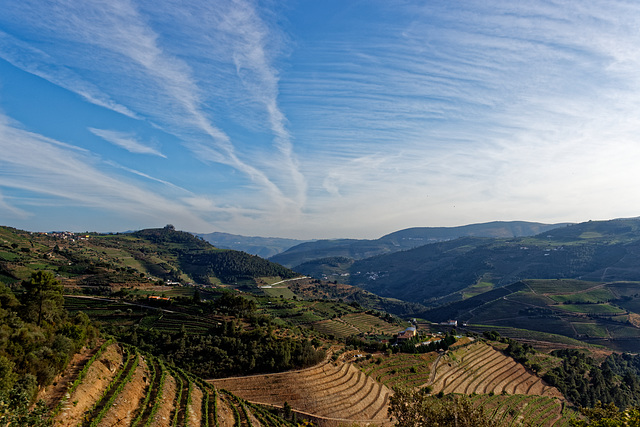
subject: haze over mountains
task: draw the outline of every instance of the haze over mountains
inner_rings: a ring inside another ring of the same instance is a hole
[[[489,288],[503,286],[524,279],[544,279],[571,278],[598,281],[629,280],[640,280],[640,218],[605,221],[595,221],[549,229],[537,235],[507,238],[467,237],[425,245],[412,249],[358,260],[345,257],[333,257],[313,260],[293,267],[296,271],[314,276],[341,277],[344,282],[366,289],[379,295],[430,305],[448,300],[461,299],[468,289],[486,284]]]
[[[272,261],[291,267],[309,260],[332,256],[346,256],[356,259],[360,259],[375,255],[414,248],[425,244],[454,239],[465,236],[490,237],[516,237],[534,235],[550,229],[568,224],[549,224],[521,221],[496,221],[492,222],[452,227],[414,227],[397,231],[372,240],[364,239],[326,239],[310,241],[272,237],[252,237],[219,232],[196,234],[200,237],[219,248],[239,250],[266,258],[273,257]]]
[[[462,299],[525,279],[577,279],[597,281],[640,280],[640,218],[593,221],[577,224],[546,224],[526,222],[495,222],[457,227],[424,227],[401,230],[374,240],[343,239],[314,241],[301,243],[271,257],[270,260],[307,275],[360,287],[381,296],[419,303],[431,306]]]
[[[306,240],[301,240],[271,237],[253,237],[232,234],[221,232],[206,233],[195,234],[215,246],[222,249],[232,249],[242,251],[265,258],[271,257],[299,244],[307,242]]]

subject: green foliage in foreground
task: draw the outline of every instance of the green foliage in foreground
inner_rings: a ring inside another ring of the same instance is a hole
[[[616,406],[611,403],[607,405],[603,405],[599,401],[594,408],[583,408],[581,412],[589,419],[587,420],[572,420],[571,425],[575,427],[636,427],[640,426],[640,408],[636,407],[621,411]]]
[[[34,408],[30,408],[30,397],[28,391],[15,389],[10,392],[0,392],[0,427],[15,426],[20,426],[41,427],[50,426],[51,422],[47,415],[48,409],[42,401],[37,403]]]
[[[72,356],[90,341],[97,336],[97,331],[85,314],[79,313],[71,318],[62,306],[62,288],[51,272],[35,272],[18,287],[13,290],[0,282],[0,426],[9,425],[24,425],[35,426],[46,425],[42,418],[45,411],[42,405],[36,405],[33,410],[29,411],[39,387],[48,386],[58,374],[66,367]]]
[[[394,388],[394,395],[390,398],[389,415],[395,419],[397,427],[443,427],[447,426],[468,427],[491,427],[496,425],[485,412],[481,406],[474,406],[473,402],[465,395],[448,395],[438,399],[431,398],[426,390],[417,391],[406,388]]]
[[[196,335],[186,333],[185,328],[175,333],[160,332],[156,330],[133,331],[125,328],[114,330],[120,341],[130,343],[194,374],[206,378],[274,372],[310,366],[324,360],[325,352],[314,348],[310,340],[287,337],[278,337],[268,328],[257,327],[250,331],[243,331],[236,322],[226,322],[216,328],[211,328],[208,333]]]

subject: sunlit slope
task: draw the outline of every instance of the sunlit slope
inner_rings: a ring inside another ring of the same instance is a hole
[[[327,362],[318,366],[304,370],[274,374],[235,378],[208,380],[216,387],[229,390],[235,394],[252,402],[283,406],[286,401],[296,410],[325,418],[354,422],[379,423],[388,423],[387,409],[390,390],[362,372],[349,363],[339,363]]]
[[[59,381],[65,387],[58,389],[54,387],[42,396],[48,403],[54,425],[63,426],[75,425],[86,426],[168,426],[172,425],[197,426],[228,426],[239,425],[262,426],[294,426],[292,422],[280,417],[278,409],[263,407],[249,403],[229,392],[217,389],[189,374],[178,369],[167,367],[156,358],[139,352],[133,348],[108,341],[103,346],[85,354],[84,358],[76,361]]]
[[[581,280],[525,280],[472,297],[433,309],[422,314],[426,319],[437,322],[452,319],[468,323],[473,330],[489,330],[493,327],[526,329],[546,333],[558,334],[589,343],[604,345],[615,350],[635,352],[640,351],[640,282],[593,282]]]

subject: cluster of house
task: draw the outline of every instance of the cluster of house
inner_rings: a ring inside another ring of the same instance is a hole
[[[408,341],[417,336],[417,328],[414,326],[410,326],[403,331],[399,332],[396,338],[398,344],[404,342]],[[426,340],[427,341],[416,344],[416,346],[427,345],[432,342],[438,342],[441,340],[439,336],[443,333],[439,332],[428,336]],[[457,320],[448,320],[445,322],[441,322],[440,325],[446,326],[457,327],[458,325]],[[464,323],[461,325],[466,326]]]
[[[74,242],[77,240],[85,240],[91,237],[85,234],[77,234],[73,232],[64,231],[62,232],[38,232],[38,234],[46,235],[52,237],[65,240],[70,240]]]
[[[397,341],[400,342],[406,341],[411,339],[417,335],[417,328],[414,326],[412,326],[407,328],[403,331],[399,333],[397,337]]]
[[[415,326],[407,327],[404,331],[399,332],[397,336],[397,343],[393,345],[396,345],[405,342],[413,338],[417,335],[417,330]],[[436,343],[442,340],[440,336],[442,332],[437,332],[439,333],[431,334],[425,337],[425,341],[414,344],[417,347],[435,342]]]

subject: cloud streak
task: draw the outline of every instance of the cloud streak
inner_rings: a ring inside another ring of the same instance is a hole
[[[91,132],[107,141],[132,153],[141,154],[148,154],[166,158],[166,156],[156,149],[146,145],[137,140],[135,134],[132,133],[92,128],[88,128]]]
[[[4,154],[0,160],[0,169],[2,173],[0,180],[0,187],[28,192],[64,200],[71,205],[98,210],[107,210],[116,215],[132,216],[142,220],[162,223],[172,218],[176,223],[197,225],[201,230],[210,227],[207,222],[190,212],[186,207],[131,182],[99,169],[100,160],[84,150],[77,150],[68,145],[19,128],[5,117],[0,115],[0,148]],[[8,210],[18,213],[25,212],[14,206]]]
[[[58,64],[55,58],[36,48],[0,30],[0,57],[14,66],[39,77],[79,95],[89,102],[135,119],[137,115],[123,105],[118,104],[92,84],[86,81],[65,66]]]

